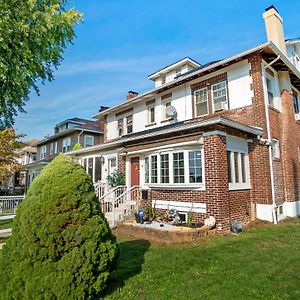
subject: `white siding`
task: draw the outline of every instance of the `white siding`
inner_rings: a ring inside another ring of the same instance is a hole
[[[233,109],[242,107],[247,106],[252,104],[253,91],[250,88],[252,82],[252,78],[251,78],[249,73],[250,69],[250,65],[246,60],[241,62],[234,65],[228,69],[228,89],[229,97],[230,109]]]

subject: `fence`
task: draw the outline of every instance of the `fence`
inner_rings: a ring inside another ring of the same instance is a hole
[[[23,200],[25,196],[23,195],[21,196],[1,196],[0,199],[0,216],[9,215],[14,215],[18,206]]]

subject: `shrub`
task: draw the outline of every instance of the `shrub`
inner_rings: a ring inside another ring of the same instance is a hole
[[[118,252],[118,246],[106,220],[101,213],[90,177],[84,171],[82,167],[76,164],[69,158],[61,154],[48,165],[34,181],[31,186],[26,197],[19,207],[13,223],[13,234],[0,253],[0,267],[1,271],[0,290],[0,299],[96,299],[104,289],[110,273],[114,269]]]
[[[72,151],[83,149],[82,148],[82,147],[80,143],[77,143],[73,146]]]
[[[125,185],[125,178],[124,174],[116,170],[112,173],[113,174],[108,175],[106,179],[108,183],[111,188],[119,186]]]

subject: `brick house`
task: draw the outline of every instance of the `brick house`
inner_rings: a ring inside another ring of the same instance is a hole
[[[226,59],[212,62],[202,65],[187,57],[152,74],[148,78],[154,82],[154,88],[140,95],[131,91],[123,103],[98,113],[93,117],[104,122],[104,144],[71,152],[94,178],[96,172],[104,183],[107,175],[117,169],[126,175],[126,189],[137,186],[148,191],[147,199],[159,210],[174,208],[183,214],[192,213],[194,222],[201,222],[209,216],[215,216],[217,229],[221,231],[228,229],[229,221],[236,220],[245,223],[252,219],[257,218],[276,223],[285,217],[300,215],[300,39],[285,40],[282,19],[277,10],[272,6],[266,10],[263,16],[266,24],[268,41],[262,44]]]
[[[61,122],[55,126],[53,135],[46,137],[35,144],[37,148],[37,156],[36,161],[25,165],[24,167],[27,171],[27,186],[31,183],[34,178],[39,174],[43,167],[53,160],[61,152],[65,153],[73,149],[74,145],[79,144],[83,148],[91,147],[97,145],[102,144],[104,140],[103,122],[99,121],[92,121],[76,117]]]

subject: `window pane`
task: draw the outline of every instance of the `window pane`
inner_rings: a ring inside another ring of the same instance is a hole
[[[193,151],[189,152],[189,178],[190,183],[202,183],[202,174],[201,155],[201,151]]]
[[[101,179],[102,164],[102,160],[101,157],[96,157],[95,160],[95,182],[100,181]]]
[[[157,156],[155,155],[156,156],[151,156],[151,183],[157,183]]]
[[[147,156],[145,159],[145,183],[149,183],[149,159]]]
[[[225,108],[226,105],[227,107],[227,94],[226,89],[227,89],[225,80],[224,82],[219,83],[212,86],[212,94],[214,109],[214,111],[217,111]]]
[[[300,110],[299,109],[299,104],[298,97],[297,93],[293,90],[293,105],[295,114],[299,114]]]
[[[273,88],[273,84],[271,79],[270,78],[266,78],[267,87],[268,95],[268,103],[273,106],[274,106],[274,101]]]
[[[121,136],[123,135],[123,119],[119,119],[118,122],[118,135]]]
[[[89,158],[88,161],[88,173],[92,178],[93,176],[93,158]]]
[[[207,88],[203,88],[195,92],[196,113],[196,116],[200,116],[203,115],[208,114],[208,99]]]
[[[231,151],[227,151],[227,157],[228,173],[228,182],[231,183],[232,183],[232,179],[231,164]]]
[[[179,152],[181,153],[174,153],[173,156],[173,163],[174,179],[174,183],[184,183],[184,156],[183,152]]]
[[[241,165],[242,179],[242,183],[246,183],[246,175],[245,160],[245,154],[243,153],[239,154],[241,155]]]
[[[161,183],[169,183],[169,154],[163,154],[160,156],[161,162]]]
[[[126,118],[127,134],[128,134],[132,133],[133,129],[133,122],[132,115],[127,117]]]
[[[235,178],[235,182],[238,183],[239,183],[239,168],[238,166],[239,154],[238,152],[234,152],[234,162]]]

